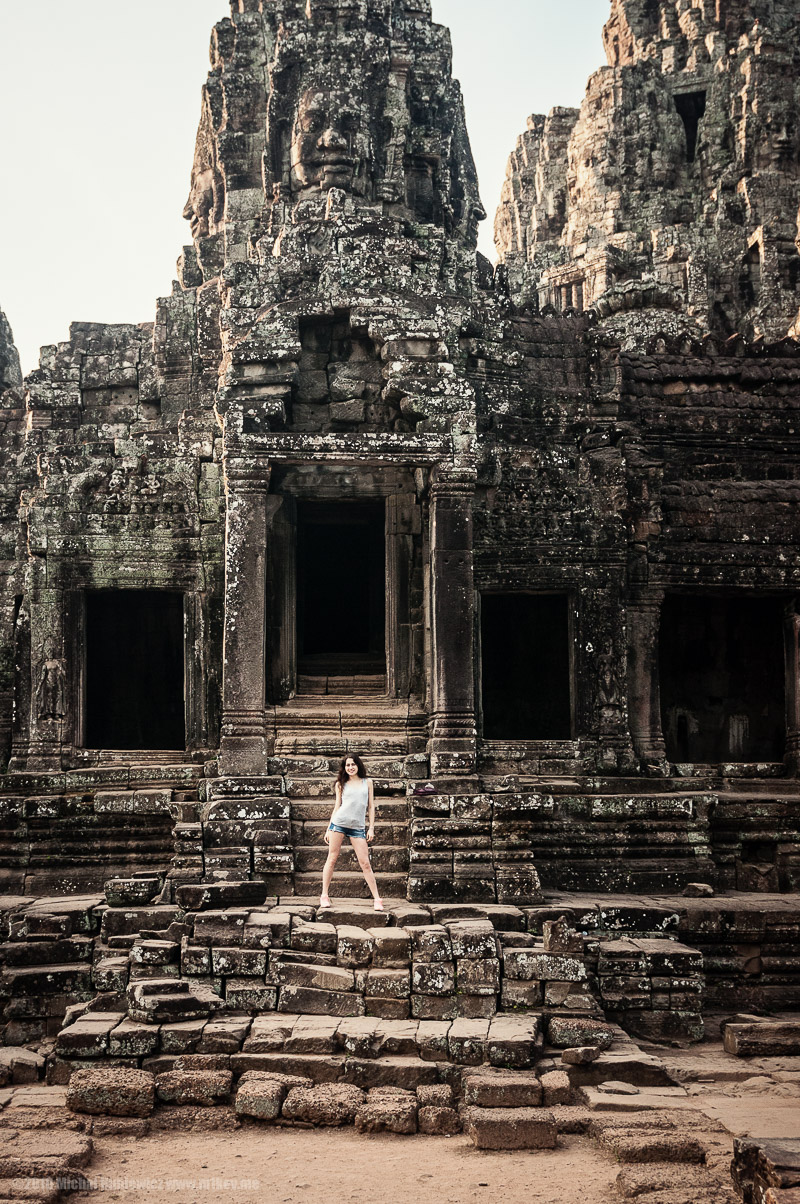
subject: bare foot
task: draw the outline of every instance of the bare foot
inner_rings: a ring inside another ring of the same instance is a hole
[[[379,912],[384,912],[384,906],[382,901],[379,897],[374,900],[374,911]]]
[[[332,906],[330,898],[326,895],[322,895],[320,898],[319,908],[320,910],[329,908]]]

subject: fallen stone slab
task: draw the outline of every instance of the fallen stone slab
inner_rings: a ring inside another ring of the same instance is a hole
[[[364,1106],[366,1099],[365,1093],[353,1084],[334,1083],[320,1085],[310,1088],[293,1088],[289,1091],[283,1104],[282,1114],[285,1119],[304,1122],[313,1125],[337,1127],[354,1123],[356,1114]]]
[[[697,1138],[677,1132],[649,1131],[617,1129],[604,1131],[599,1138],[600,1145],[622,1163],[639,1163],[662,1162],[694,1164],[705,1164],[706,1150]]]
[[[525,1108],[541,1106],[543,1095],[542,1085],[536,1074],[491,1068],[483,1068],[465,1072],[463,1080],[464,1092],[464,1100],[467,1105],[488,1108]]]
[[[9,1128],[0,1130],[0,1192],[5,1181],[17,1178],[38,1179],[70,1179],[79,1180],[78,1172],[89,1164],[93,1150],[91,1138],[83,1134],[39,1129],[27,1130]]]
[[[213,1106],[229,1096],[232,1086],[233,1076],[231,1071],[221,1070],[175,1070],[156,1075],[156,1088],[159,1099],[163,1102],[184,1105]]]
[[[616,1190],[623,1200],[645,1197],[648,1204],[653,1193],[676,1192],[689,1204],[726,1204],[736,1198],[726,1186],[718,1182],[709,1171],[702,1167],[689,1167],[668,1163],[655,1163],[642,1166],[625,1167],[616,1178]]]
[[[88,1068],[74,1072],[67,1087],[66,1099],[67,1107],[74,1112],[100,1116],[147,1118],[152,1112],[155,1105],[155,1078],[153,1074],[144,1070],[121,1068],[94,1069]]]
[[[723,1028],[723,1044],[726,1052],[737,1057],[764,1057],[791,1056],[800,1054],[800,1021],[781,1022],[764,1020],[753,1023],[728,1023]]]
[[[366,1101],[355,1115],[355,1126],[358,1132],[390,1132],[402,1134],[412,1134],[417,1132],[417,1099],[413,1093],[392,1088],[378,1088],[369,1091]]]
[[[597,1060],[601,1051],[598,1046],[590,1045],[566,1049],[562,1052],[561,1057],[562,1062],[566,1065],[587,1065]]]
[[[536,1108],[496,1108],[470,1107],[465,1110],[465,1131],[478,1149],[502,1150],[531,1149],[554,1149],[557,1144],[557,1126],[553,1114],[545,1110]]]

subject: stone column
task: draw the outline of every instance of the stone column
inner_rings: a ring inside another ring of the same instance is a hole
[[[260,776],[266,774],[269,748],[266,720],[266,630],[265,613],[269,467],[266,463],[232,459],[225,464],[226,510],[225,597],[223,660],[223,710],[220,752],[220,771],[223,776]]]
[[[784,616],[785,665],[786,712],[786,740],[785,763],[787,772],[793,776],[800,776],[800,616],[797,612],[795,598],[787,605]]]
[[[663,772],[666,768],[666,756],[661,717],[659,669],[659,634],[663,593],[633,600],[628,607],[628,691],[631,734],[636,755],[644,766]]]
[[[467,471],[448,473],[438,468],[434,474],[430,492],[431,644],[432,668],[432,729],[429,744],[432,775],[474,772],[476,760],[475,679],[475,603],[473,557],[473,522],[472,515],[475,475]]]

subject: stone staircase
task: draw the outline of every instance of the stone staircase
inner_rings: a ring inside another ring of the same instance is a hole
[[[106,879],[146,871],[165,871],[173,851],[173,827],[176,820],[196,818],[199,801],[199,785],[204,773],[202,764],[112,764],[52,773],[11,772],[0,777],[0,890],[23,894],[76,894],[102,890]]]

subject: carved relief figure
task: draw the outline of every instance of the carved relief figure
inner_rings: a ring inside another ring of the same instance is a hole
[[[61,719],[65,713],[65,673],[63,661],[57,658],[51,657],[42,663],[36,694],[36,714],[41,719]]]

